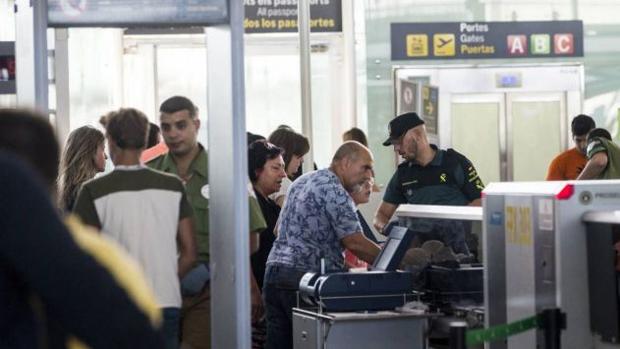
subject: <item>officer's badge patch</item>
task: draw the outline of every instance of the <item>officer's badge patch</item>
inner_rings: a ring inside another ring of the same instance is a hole
[[[441,179],[439,180],[443,183],[445,183],[447,180],[447,175],[444,173],[442,173],[439,178]]]

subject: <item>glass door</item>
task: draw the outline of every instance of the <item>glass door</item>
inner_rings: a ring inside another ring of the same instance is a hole
[[[507,136],[509,176],[508,180],[517,181],[541,181],[545,179],[548,166],[554,157],[563,150],[563,144],[566,144],[566,122],[566,112],[565,93],[510,93],[506,95],[507,115]]]
[[[452,148],[465,155],[474,165],[484,183],[498,182],[506,179],[505,159],[506,155],[505,142],[505,111],[504,94],[500,93],[492,94],[460,94],[451,96],[451,140]]]
[[[566,144],[566,111],[565,92],[555,93],[501,93],[479,94],[452,94],[450,101],[450,127],[451,147],[468,157],[472,161],[484,183],[499,181],[541,181],[545,179],[548,166],[552,159],[563,150],[563,144]]]

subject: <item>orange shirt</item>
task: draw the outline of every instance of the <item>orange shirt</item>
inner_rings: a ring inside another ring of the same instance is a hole
[[[168,148],[165,143],[166,142],[161,142],[156,145],[143,151],[142,155],[141,156],[141,163],[145,163],[155,158],[160,155],[168,152]]]
[[[587,157],[575,148],[568,149],[554,158],[549,167],[546,180],[573,180],[577,178],[587,163]]]

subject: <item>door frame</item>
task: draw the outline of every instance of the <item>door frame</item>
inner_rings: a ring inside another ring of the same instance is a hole
[[[504,94],[504,112],[507,117],[509,112],[508,107],[507,94],[516,95],[534,93],[541,95],[552,93],[563,93],[564,102],[561,107],[564,112],[559,128],[562,150],[569,149],[571,137],[569,124],[572,117],[581,113],[583,108],[584,88],[584,64],[579,62],[565,62],[563,63],[523,64],[480,64],[458,65],[396,65],[392,67],[393,97],[393,112],[396,113],[399,100],[399,95],[397,90],[398,80],[428,81],[428,84],[439,87],[438,133],[436,137],[429,137],[432,142],[436,142],[441,148],[448,148],[452,146],[451,133],[451,104],[453,95],[466,96]],[[508,139],[500,140],[501,158],[501,164],[500,172],[503,180],[510,180],[512,176],[512,163],[508,156],[512,150],[507,148],[510,143]],[[513,87],[500,87],[500,77],[506,74],[516,76],[520,82]],[[507,137],[510,120],[504,119],[504,128],[503,137]],[[501,145],[506,145],[504,150]]]
[[[437,142],[441,147],[451,147],[449,122],[450,110],[450,95],[456,93],[460,94],[475,93],[494,93],[503,92],[507,93],[520,92],[557,92],[564,91],[566,95],[566,124],[568,125],[572,116],[580,114],[583,108],[584,84],[584,64],[579,62],[568,62],[564,63],[510,64],[430,65],[396,65],[392,67],[393,107],[394,114],[397,110],[398,95],[396,89],[398,79],[413,80],[427,79],[430,85],[439,86],[439,130]],[[521,79],[521,87],[497,87],[497,77],[502,74],[518,74]],[[564,145],[565,149],[569,147],[570,135],[565,132],[569,140]],[[475,84],[462,82],[472,81],[472,76],[477,80]],[[550,72],[554,74],[545,78],[540,77]]]

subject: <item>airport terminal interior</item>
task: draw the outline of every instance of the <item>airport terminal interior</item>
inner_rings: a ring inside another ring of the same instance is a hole
[[[73,348],[75,339],[92,348],[486,348],[491,349],[620,348],[620,0],[111,0],[0,0],[0,162],[21,143],[7,140],[19,132],[9,120],[16,115],[43,121],[53,132],[58,151],[51,199],[63,235],[77,224],[93,227],[135,262],[155,313],[123,286],[118,289],[146,325],[144,329],[89,328],[88,311],[62,306],[31,282],[0,248],[0,308],[40,296],[44,311],[23,310],[36,318],[47,309],[65,337],[58,348]],[[0,310],[0,348],[26,348],[33,343],[47,347],[54,336],[38,335],[47,324],[19,328]],[[90,169],[66,194],[72,152],[85,153],[92,142]],[[17,221],[6,218],[13,209],[9,199],[0,204],[0,235]],[[150,179],[121,176],[138,173],[137,169],[164,176],[149,188]],[[148,231],[163,231],[171,224],[165,242],[152,242]],[[128,317],[110,310],[97,321],[114,324],[114,316]],[[42,256],[36,260],[60,275],[64,271]],[[76,141],[86,129],[98,140]],[[135,127],[142,136],[136,146],[130,138]],[[101,255],[83,248],[99,264]],[[154,143],[144,137],[157,128]]]

